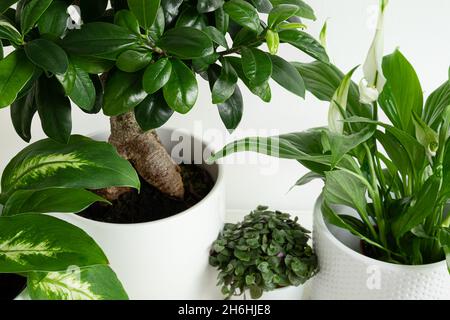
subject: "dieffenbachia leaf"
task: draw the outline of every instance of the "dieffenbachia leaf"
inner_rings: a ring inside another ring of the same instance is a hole
[[[29,214],[24,214],[8,217],[0,217],[0,272],[16,273],[34,271],[58,271],[65,270],[68,266],[75,265],[80,267],[108,263],[107,259],[98,245],[82,230],[68,223],[53,217],[45,215]]]
[[[41,140],[30,145],[17,154],[6,167],[3,173],[1,183],[2,191],[0,199],[5,201],[15,190],[35,190],[55,187],[62,188],[75,188],[98,189],[113,186],[126,186],[136,188],[140,186],[139,180],[135,171],[129,162],[120,157],[114,147],[104,142],[100,142],[78,135],[72,135],[67,144],[62,144],[49,139]]]
[[[16,99],[18,94],[26,85],[33,75],[35,67],[28,59],[23,51],[24,50],[16,50],[0,61],[0,108],[8,106]]]
[[[114,272],[109,266],[101,265],[93,266],[79,268],[71,268],[62,272],[51,272],[47,273],[39,272],[32,272],[28,274],[28,278],[27,287],[30,297],[35,300],[127,300],[128,296],[119,280]]]
[[[11,195],[5,205],[2,212],[2,216],[9,216],[26,213],[50,213],[54,212],[59,213],[76,213],[81,211],[96,202],[109,202],[101,197],[89,191],[78,188],[47,188],[49,189],[33,190],[18,190]]]

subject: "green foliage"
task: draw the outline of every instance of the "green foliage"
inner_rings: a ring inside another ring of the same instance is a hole
[[[317,271],[317,259],[312,249],[308,244],[310,232],[299,225],[296,217],[293,221],[289,214],[269,211],[267,207],[260,206],[245,217],[243,221],[235,224],[227,223],[218,238],[213,244],[210,255],[210,264],[219,269],[218,284],[222,286],[222,293],[228,298],[234,295],[242,295],[248,290],[253,299],[259,299],[263,292],[289,286],[299,286],[315,275]]]
[[[305,80],[306,89],[321,100],[330,101],[339,109],[343,119],[343,133],[323,128],[266,138],[246,138],[229,144],[210,159],[214,160],[235,152],[252,151],[282,158],[295,159],[312,171],[300,179],[295,185],[303,185],[319,177],[325,181],[322,209],[323,215],[330,223],[347,230],[361,239],[369,249],[373,258],[393,263],[417,265],[441,261],[449,257],[448,232],[450,217],[446,206],[449,201],[450,169],[450,129],[449,84],[448,80],[431,94],[424,106],[421,86],[414,69],[398,50],[384,58],[383,69],[387,82],[378,100],[372,106],[361,104],[357,87],[352,81],[349,86],[347,104],[341,106],[333,97],[345,79],[343,73],[331,64],[318,61],[306,64],[292,63]],[[355,209],[356,217],[341,214],[338,205]],[[379,108],[385,113],[390,123],[378,121]]]

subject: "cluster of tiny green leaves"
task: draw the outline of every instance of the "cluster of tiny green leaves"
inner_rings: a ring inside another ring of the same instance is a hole
[[[304,283],[317,272],[317,260],[312,249],[308,244],[310,232],[299,225],[297,216],[293,221],[287,213],[269,211],[267,207],[260,206],[244,218],[243,222],[235,224],[227,223],[221,234],[213,244],[210,256],[210,264],[220,270],[218,277],[218,285],[222,285],[222,293],[228,298],[234,295],[241,295],[248,291],[253,299],[259,299],[264,291],[269,291],[288,286],[298,286]]]
[[[111,0],[112,8],[107,9],[108,0],[79,0],[83,24],[79,30],[67,30],[67,7],[73,1],[63,0],[10,0],[0,5],[0,48],[13,46],[15,50],[6,57],[0,56],[0,107],[11,106],[11,118],[17,133],[26,141],[30,141],[30,126],[35,113],[39,114],[44,132],[51,138],[61,142],[67,142],[71,132],[71,101],[86,113],[98,113],[101,109],[106,116],[113,116],[133,111],[143,131],[161,127],[176,112],[185,114],[195,106],[198,94],[197,74],[209,82],[212,99],[226,128],[233,131],[241,121],[243,110],[242,95],[238,85],[238,78],[256,95],[266,102],[271,100],[270,78],[301,98],[305,96],[305,85],[301,76],[290,63],[276,55],[280,42],[285,42],[324,62],[328,62],[327,54],[319,42],[302,30],[305,26],[299,18],[315,19],[313,10],[301,0],[226,0],[151,0]],[[267,21],[260,20],[260,13],[268,13]],[[265,42],[269,53],[260,48]],[[17,9],[10,7],[16,3]]]

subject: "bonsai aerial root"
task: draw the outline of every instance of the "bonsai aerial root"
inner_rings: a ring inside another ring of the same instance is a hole
[[[119,154],[124,158],[131,162],[142,178],[162,192],[172,197],[179,198],[184,198],[184,187],[179,167],[173,160],[162,145],[155,131],[152,130],[145,132],[140,128],[132,111],[124,114],[110,118],[111,128],[111,134],[109,139],[109,143],[116,147]],[[122,194],[131,190],[129,188],[117,187],[113,187],[98,192],[110,201],[116,200]]]

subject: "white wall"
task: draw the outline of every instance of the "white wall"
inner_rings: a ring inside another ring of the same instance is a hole
[[[450,0],[413,1],[409,0],[391,0],[386,19],[386,53],[391,52],[398,46],[415,67],[419,75],[426,96],[447,78],[450,52],[448,16],[450,15]],[[249,209],[259,204],[267,204],[279,209],[290,209],[309,210],[321,188],[319,181],[306,187],[298,188],[287,194],[289,187],[306,171],[293,161],[284,161],[264,159],[263,166],[244,164],[227,165],[227,200],[229,209]],[[309,25],[309,32],[317,36],[325,19],[329,17],[328,38],[328,50],[333,62],[345,71],[363,62],[372,38],[377,0],[309,0],[316,12],[319,20]],[[326,124],[327,103],[323,103],[308,95],[305,101],[285,91],[274,83],[271,90],[273,98],[271,104],[265,104],[251,94],[244,88],[245,113],[239,129],[244,130],[251,129],[260,134],[270,134],[272,130],[284,133],[303,130],[312,127]],[[207,85],[203,80],[199,80],[201,94],[193,111],[186,116],[175,115],[166,126],[191,129],[202,127],[204,131],[215,128],[230,139],[221,123],[215,107],[210,102],[210,95]],[[26,145],[15,134],[9,118],[9,108],[0,110],[0,172],[18,150]],[[86,115],[74,108],[73,117],[73,133],[87,134],[94,131],[108,128],[108,120],[102,115]],[[288,60],[305,61],[306,58],[295,49],[283,47],[280,54]],[[37,117],[33,125],[33,141],[43,137]],[[275,174],[265,175],[270,167],[275,168]],[[360,74],[356,74],[354,80],[359,80]]]

